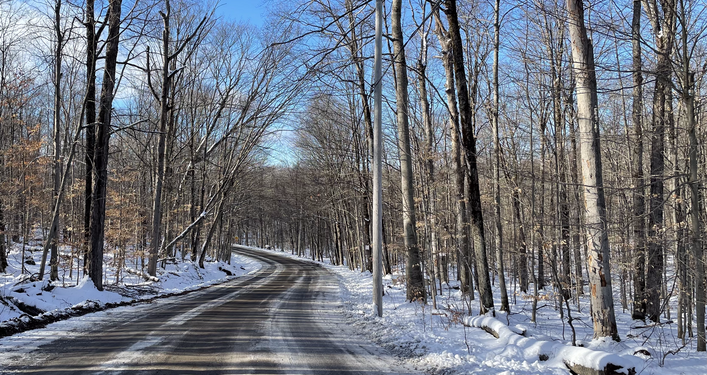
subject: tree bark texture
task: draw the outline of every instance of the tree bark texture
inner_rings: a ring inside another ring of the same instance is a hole
[[[82,246],[84,254],[84,273],[88,272],[91,216],[92,199],[93,191],[93,178],[94,168],[93,161],[95,152],[96,132],[96,63],[97,37],[95,27],[94,4],[96,0],[86,0],[85,14],[86,40],[87,45],[86,56],[86,94],[87,98],[85,102],[85,124],[86,128],[85,141],[85,174],[84,197],[84,242]]]
[[[157,164],[155,172],[155,186],[154,190],[152,228],[148,268],[147,273],[152,276],[156,276],[157,263],[161,246],[162,214],[162,199],[165,170],[167,128],[170,117],[168,100],[170,96],[171,77],[169,72],[170,54],[169,46],[171,9],[169,0],[165,0],[165,12],[161,13],[163,21],[162,56],[162,81],[160,101],[160,111],[157,156]]]
[[[407,300],[426,302],[426,293],[421,265],[420,253],[417,239],[414,194],[414,182],[412,172],[412,162],[408,118],[408,81],[401,21],[401,0],[393,0],[391,18],[394,59],[397,83],[396,92],[398,139],[398,151],[400,160],[401,176],[401,186],[403,201],[403,212],[404,240],[407,256],[406,268],[407,286]]]
[[[632,105],[632,119],[634,138],[634,147],[632,153],[632,181],[634,188],[632,192],[633,210],[634,263],[633,272],[634,297],[632,313],[632,319],[644,320],[646,311],[645,292],[645,254],[646,248],[645,213],[645,192],[643,170],[643,89],[643,85],[640,31],[641,9],[641,0],[634,0],[633,5],[632,34],[632,47],[633,61],[632,74],[633,82]]]
[[[665,129],[668,117],[673,115],[667,109],[668,105],[667,101],[668,93],[672,88],[670,80],[672,73],[670,57],[673,48],[676,12],[674,0],[661,0],[660,5],[662,16],[655,2],[649,3],[646,7],[646,12],[654,30],[656,47],[656,77],[652,119],[652,131],[650,158],[650,185],[648,227],[648,243],[646,257],[646,272],[645,287],[646,315],[652,322],[659,322],[661,310],[661,291],[663,287],[663,275],[664,251],[663,236],[665,227],[664,218],[664,189],[665,155]]]
[[[500,27],[500,0],[496,0],[494,12],[494,50],[493,73],[493,82],[494,102],[492,110],[492,129],[494,146],[493,155],[494,206],[495,210],[494,220],[495,230],[496,259],[499,282],[499,287],[501,294],[501,311],[510,312],[507,290],[506,289],[504,265],[503,252],[503,231],[501,219],[500,166],[501,160],[501,150],[499,132],[499,113],[500,109],[499,92],[499,71]]]
[[[454,78],[454,68],[452,47],[448,34],[443,27],[437,10],[435,10],[436,32],[442,48],[442,61],[444,66],[446,79],[445,88],[449,118],[449,127],[451,142],[452,165],[453,183],[454,183],[452,196],[454,201],[455,219],[455,245],[457,256],[461,263],[460,276],[461,290],[463,294],[473,296],[473,285],[472,268],[468,232],[468,219],[464,189],[465,168],[462,163],[460,134],[459,129],[459,116],[458,112]]]
[[[437,201],[435,167],[434,161],[435,149],[435,135],[431,116],[429,99],[428,99],[426,70],[427,64],[427,32],[423,32],[420,57],[418,61],[418,88],[422,110],[425,138],[424,151],[423,156],[427,180],[428,210],[427,215],[429,219],[430,245],[430,255],[431,263],[427,268],[430,272],[430,277],[432,281],[433,302],[436,307],[436,291],[435,280],[439,280],[439,274],[437,265],[439,264],[439,255],[437,232]]]
[[[53,196],[55,204],[58,201],[59,191],[61,187],[62,169],[62,157],[61,113],[62,99],[61,93],[62,69],[62,61],[64,38],[64,34],[61,28],[61,0],[57,0],[55,4],[55,18],[54,22],[56,42],[54,57],[55,59],[54,84],[54,114],[53,138],[54,154],[53,163],[54,163],[52,176],[53,182]],[[52,227],[50,231],[53,235],[48,239],[51,241],[50,260],[50,280],[54,281],[58,280],[58,243],[59,221],[52,220]]]
[[[587,235],[588,266],[590,279],[591,297],[591,311],[594,327],[594,338],[609,337],[619,342],[618,332],[615,319],[610,270],[610,253],[606,223],[606,210],[602,176],[596,79],[594,65],[593,46],[587,35],[584,20],[584,5],[582,0],[567,0],[567,6],[574,73],[576,78],[577,108],[582,166]]]
[[[95,182],[91,215],[91,252],[89,270],[89,276],[98,290],[103,290],[103,264],[105,217],[107,193],[109,145],[113,98],[116,80],[116,71],[119,42],[122,0],[111,0],[107,14],[108,22],[108,34],[106,42],[105,66],[102,84],[97,130],[96,150],[94,158]]]
[[[447,17],[449,24],[449,31],[451,42],[458,101],[463,144],[467,170],[469,199],[470,224],[476,258],[476,266],[481,307],[481,314],[486,313],[494,310],[494,305],[489,274],[489,270],[486,252],[486,245],[477,164],[476,140],[472,123],[472,111],[469,99],[463,54],[463,50],[456,4],[456,0],[445,0]]]
[[[61,183],[62,173],[61,148],[62,148],[61,129],[61,109],[62,101],[61,90],[62,70],[63,40],[64,34],[61,29],[61,1],[56,1],[54,8],[54,35],[56,39],[54,48],[54,71],[53,84],[54,88],[53,119],[53,131],[52,136],[54,152],[52,163],[53,163],[52,174],[52,212],[59,199],[59,192]],[[39,280],[43,279],[47,257],[47,252],[50,252],[50,280],[54,281],[58,280],[58,227],[59,223],[58,218],[52,219],[47,242],[48,246],[45,246],[42,256],[39,273]]]

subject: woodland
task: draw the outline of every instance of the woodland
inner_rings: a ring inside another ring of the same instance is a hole
[[[589,295],[594,337],[620,340],[614,310],[628,311],[639,324],[676,323],[681,341],[697,340],[697,351],[705,351],[705,211],[707,67],[707,3],[701,0],[585,1],[416,0],[384,2],[382,79],[374,80],[375,1],[351,0],[267,1],[263,26],[231,21],[219,15],[217,2],[193,0],[0,0],[0,272],[6,272],[8,252],[42,252],[40,271],[26,278],[57,281],[64,275],[88,275],[98,290],[119,282],[128,269],[149,278],[174,260],[198,263],[230,257],[231,244],[282,249],[363,271],[373,271],[372,226],[374,109],[382,115],[383,273],[405,273],[406,300],[436,306],[444,286],[457,281],[470,313],[473,305],[480,313],[511,312],[517,297],[533,300],[532,320],[541,296],[552,289],[555,306],[571,326],[573,306]],[[374,108],[374,88],[382,87],[382,108]],[[25,246],[29,240],[41,240],[42,250]],[[105,267],[117,269],[106,279]]]

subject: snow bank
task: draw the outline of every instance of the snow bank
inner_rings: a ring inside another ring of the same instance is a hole
[[[77,280],[68,277],[53,283],[47,280],[33,281],[23,273],[17,249],[11,253],[9,272],[0,276],[0,338],[32,329],[44,327],[48,324],[89,313],[140,302],[148,302],[158,298],[179,295],[226,281],[239,276],[257,271],[262,265],[258,261],[239,255],[232,255],[231,264],[220,262],[206,262],[204,270],[191,261],[168,263],[165,269],[158,269],[158,277],[151,277],[149,281],[143,280],[142,272],[138,271],[123,273],[120,284],[104,283],[107,290],[99,291],[87,276]],[[111,267],[106,267],[106,280],[116,280],[116,270]],[[31,256],[38,257],[41,252],[26,252]],[[28,265],[29,272],[35,271],[36,265]]]
[[[486,316],[478,316],[474,317],[467,317],[463,320],[465,325],[483,329],[497,337],[501,341],[501,345],[508,347],[516,348],[525,361],[542,360],[564,363],[567,367],[580,374],[635,374],[638,359],[634,357],[630,358],[602,351],[594,350],[582,347],[569,346],[549,341],[543,341],[521,336],[499,320]]]

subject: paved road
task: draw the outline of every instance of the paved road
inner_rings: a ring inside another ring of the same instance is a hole
[[[274,254],[239,248],[234,251],[253,257],[263,263],[262,269],[253,275],[185,296],[170,298],[153,304],[105,312],[92,329],[57,339],[29,353],[0,353],[10,363],[0,370],[4,374],[236,374],[409,374],[414,373],[399,366],[395,359],[351,330],[337,311],[340,304],[337,298],[338,285],[334,276],[324,269],[313,264],[281,257]]]

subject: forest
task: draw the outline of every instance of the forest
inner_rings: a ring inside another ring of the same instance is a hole
[[[589,297],[595,338],[619,339],[614,310],[628,311],[641,325],[675,321],[681,341],[697,340],[697,351],[705,351],[705,206],[707,69],[707,3],[701,0],[565,1],[418,0],[383,2],[382,77],[374,77],[375,0],[269,0],[263,26],[222,17],[217,2],[193,0],[0,0],[0,272],[6,272],[8,252],[18,247],[23,260],[33,251],[42,251],[40,271],[26,277],[58,281],[65,275],[88,275],[98,289],[117,283],[128,269],[153,278],[167,262],[228,259],[232,244],[280,249],[362,271],[373,271],[373,153],[382,157],[382,254],[384,274],[404,273],[407,300],[434,305],[446,286],[457,281],[469,313],[512,312],[516,299],[532,299],[534,321],[538,302],[547,296],[571,326],[574,306]],[[374,143],[375,111],[381,115],[382,149]],[[379,109],[373,104],[376,86],[383,91]],[[42,241],[42,249],[26,247],[28,240]]]

